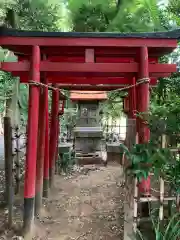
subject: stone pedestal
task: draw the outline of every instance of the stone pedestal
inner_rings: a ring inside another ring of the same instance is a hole
[[[76,102],[78,105],[78,112],[76,122],[76,126],[74,129],[74,140],[75,154],[77,163],[82,164],[95,164],[99,163],[103,160],[103,156],[102,137],[103,135],[101,127],[100,118],[100,112],[99,103],[107,99],[107,95],[106,92],[94,91],[93,92],[89,91],[79,92],[81,91],[73,91],[70,95],[71,100]]]
[[[102,129],[99,127],[76,127],[74,130],[75,142],[75,146],[76,160],[77,164],[100,164],[102,161],[101,153],[102,151],[102,141],[101,143],[102,135]]]
[[[100,125],[99,106],[99,101],[93,101],[88,102],[80,101],[78,102],[79,106],[78,116],[77,119],[76,126],[74,129],[74,135],[75,139],[74,143],[76,159],[77,164],[98,164],[102,162],[102,141],[103,133]]]
[[[60,143],[58,147],[58,153],[60,154],[67,153],[71,151],[73,147],[73,144],[71,143]]]
[[[69,154],[69,158],[73,161],[72,156],[73,144],[71,143],[63,142],[63,143],[61,142],[58,146],[58,158],[56,162],[56,173],[59,173],[60,174],[62,170],[61,167],[62,160],[63,158],[63,154]],[[70,163],[67,163],[67,167],[68,165]]]
[[[122,160],[123,152],[121,148],[120,149],[120,144],[122,143],[117,142],[119,143],[106,143],[107,155],[107,162],[116,162],[120,164],[122,164]]]

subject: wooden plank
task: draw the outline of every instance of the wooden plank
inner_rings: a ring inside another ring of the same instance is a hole
[[[63,77],[58,75],[60,74],[56,72],[54,73],[46,73],[46,76],[49,81],[47,82],[51,83],[70,84],[71,88],[73,83],[74,84],[75,84],[77,88],[79,84],[80,85],[85,84],[90,86],[88,87],[94,87],[92,88],[96,87],[91,85],[98,85],[102,84],[98,87],[107,88],[104,85],[110,85],[108,86],[116,89],[118,87],[122,87],[120,86],[113,86],[116,85],[127,85],[131,84],[131,77],[86,77],[69,77],[65,76]],[[21,83],[28,83],[29,77],[28,78],[28,73],[24,72],[12,72],[13,76],[20,77]],[[152,77],[150,80],[150,84],[151,86],[155,86],[156,85],[158,80],[157,79],[156,77]],[[169,74],[166,74],[166,76],[169,76]]]
[[[98,73],[103,75],[109,73],[115,73],[117,76],[126,73],[137,73],[139,70],[139,64],[137,63],[71,63],[63,62],[61,63],[57,62],[53,62],[41,61],[40,66],[40,71],[43,72],[51,72],[72,73],[93,73],[98,74]],[[30,62],[26,61],[24,62],[1,62],[0,69],[4,71],[13,72],[13,71],[18,72],[28,72],[30,69]],[[150,64],[149,62],[149,72],[152,73],[169,73],[176,72],[177,69],[176,64]]]
[[[76,37],[12,37],[2,36],[0,39],[0,45],[3,46],[31,46],[35,45],[40,46],[56,46],[81,47],[81,46],[88,47],[129,47],[127,48],[134,47],[139,47],[143,46],[152,47],[160,47],[164,48],[169,47],[175,48],[177,45],[177,40],[175,39],[154,39],[146,38],[142,39],[138,38],[127,38],[129,37],[123,38],[111,38],[107,37],[102,38],[94,37],[80,37],[82,38]]]
[[[94,63],[95,62],[95,58],[94,49],[86,49],[85,52],[85,62],[88,63]]]

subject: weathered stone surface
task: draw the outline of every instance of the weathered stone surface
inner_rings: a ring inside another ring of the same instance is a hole
[[[103,134],[102,129],[99,127],[77,127],[74,129],[74,133],[75,137],[81,137],[92,138],[90,137],[95,138],[102,138]]]
[[[101,151],[101,139],[94,138],[90,137],[92,138],[76,138],[75,145],[75,151],[77,152],[81,151],[79,152],[88,153],[93,153],[97,151]]]
[[[121,151],[120,147],[120,143],[119,142],[117,143],[108,143],[106,144],[107,148],[107,152],[118,153],[122,152]]]
[[[58,147],[58,149],[59,153],[63,153],[68,152],[72,149],[73,145],[72,143],[60,143]]]
[[[80,154],[81,155],[76,158],[78,164],[97,164],[102,162],[102,142],[103,132],[100,125],[99,102],[96,100],[88,102],[80,101],[79,100],[78,114],[76,126],[74,129],[75,143],[74,142],[76,155]],[[91,154],[92,156],[87,155],[87,154]],[[86,154],[87,156],[83,155]]]

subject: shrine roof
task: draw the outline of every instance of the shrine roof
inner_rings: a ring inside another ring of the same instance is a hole
[[[13,29],[2,27],[0,27],[0,36],[21,37],[70,37],[74,37],[85,38],[83,37],[94,38],[138,38],[165,39],[180,39],[180,29],[172,30],[173,31],[159,32],[151,32],[131,33],[127,33],[107,32],[54,32],[34,31],[30,31]]]
[[[71,91],[70,94],[70,98],[72,101],[76,101],[81,100],[85,101],[100,100],[107,100],[107,93],[104,91]]]
[[[63,56],[84,56],[85,49],[90,48],[94,48],[96,56],[129,56],[133,57],[137,55],[138,48],[142,46],[148,46],[149,56],[152,57],[160,57],[164,55],[172,52],[177,46],[178,39],[180,39],[180,29],[164,32],[150,32],[138,33],[96,32],[90,33],[92,32],[54,32],[32,31],[19,30],[2,27],[0,27],[0,46],[1,46],[12,51],[17,55],[28,56],[32,54],[32,46],[40,46],[41,52],[47,56],[52,56],[56,55]]]

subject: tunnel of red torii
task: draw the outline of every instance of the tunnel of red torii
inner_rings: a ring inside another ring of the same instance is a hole
[[[54,166],[57,153],[58,125],[59,103],[59,95],[64,99],[59,90],[51,89],[52,93],[52,106],[51,115],[50,134],[48,134],[49,130],[48,119],[48,89],[36,85],[39,83],[48,84],[60,89],[79,90],[83,90],[108,91],[134,84],[143,79],[149,80],[135,87],[130,88],[128,92],[129,105],[128,118],[136,118],[135,111],[142,112],[147,112],[149,107],[149,86],[156,86],[158,77],[169,77],[171,73],[176,72],[176,65],[159,63],[160,57],[170,53],[177,47],[177,40],[180,36],[179,31],[147,33],[130,33],[126,34],[120,33],[88,33],[44,32],[21,31],[12,29],[0,28],[0,46],[13,52],[18,58],[18,62],[1,62],[0,69],[4,71],[11,72],[13,76],[19,76],[21,83],[29,83],[29,100],[28,131],[26,165],[24,200],[24,228],[25,232],[29,232],[34,214],[34,205],[38,212],[38,204],[41,204],[41,200],[42,186],[46,191],[45,196],[47,197],[49,184],[52,182],[54,174]],[[143,143],[147,142],[150,136],[147,126],[141,118],[136,119],[137,124],[138,142]],[[149,193],[149,180],[143,181],[141,188],[145,193]],[[42,178],[46,179],[43,184]],[[39,138],[37,142],[38,134]]]

